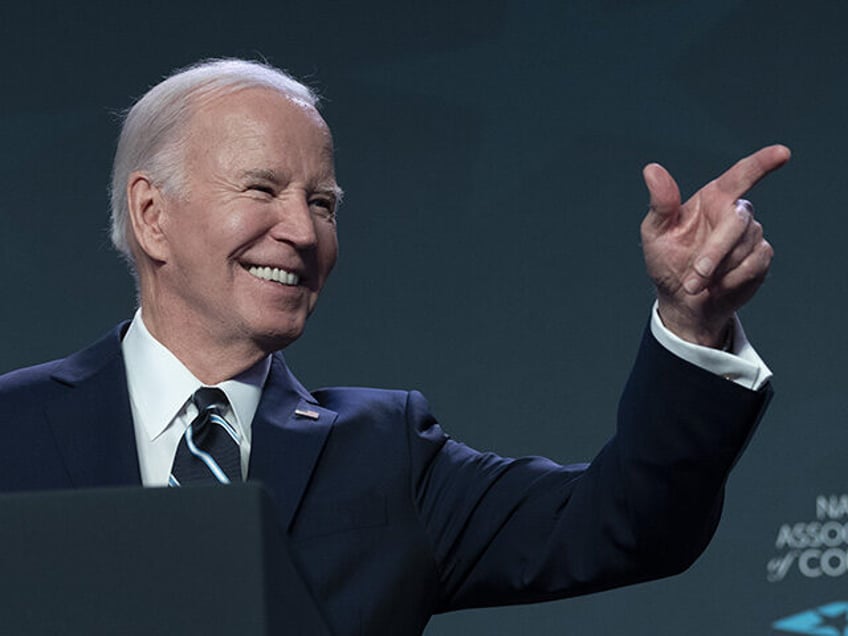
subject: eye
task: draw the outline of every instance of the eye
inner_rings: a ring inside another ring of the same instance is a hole
[[[275,196],[276,193],[273,187],[267,184],[258,183],[254,183],[246,186],[245,191],[259,193],[264,196],[271,197]]]
[[[336,204],[335,199],[328,197],[315,197],[309,200],[309,204],[310,208],[316,216],[329,220],[334,220]]]

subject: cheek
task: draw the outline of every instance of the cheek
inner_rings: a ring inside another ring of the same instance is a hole
[[[266,234],[269,224],[263,220],[263,215],[253,213],[248,209],[236,208],[219,215],[214,219],[209,218],[209,233],[223,237],[227,237],[234,243],[246,242]]]

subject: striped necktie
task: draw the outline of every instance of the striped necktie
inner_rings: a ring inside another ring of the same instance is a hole
[[[224,417],[228,404],[226,396],[219,388],[200,387],[191,398],[199,413],[187,428],[177,448],[169,480],[169,486],[178,486],[196,483],[226,483],[241,481],[240,434]]]

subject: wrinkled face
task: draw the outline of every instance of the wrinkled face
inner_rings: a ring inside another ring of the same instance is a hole
[[[270,89],[248,89],[212,100],[198,109],[189,123],[185,153],[185,191],[164,197],[167,212],[162,218],[162,231],[167,244],[167,259],[157,274],[157,298],[170,304],[160,312],[209,335],[217,342],[250,341],[267,353],[286,346],[299,336],[337,257],[335,214],[338,189],[334,174],[332,141],[328,127],[314,108],[287,98]]]

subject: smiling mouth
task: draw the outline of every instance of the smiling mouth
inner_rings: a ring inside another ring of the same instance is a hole
[[[299,284],[301,278],[296,274],[279,268],[271,267],[251,266],[246,268],[249,273],[255,277],[264,280],[278,283],[289,286],[295,286]]]

